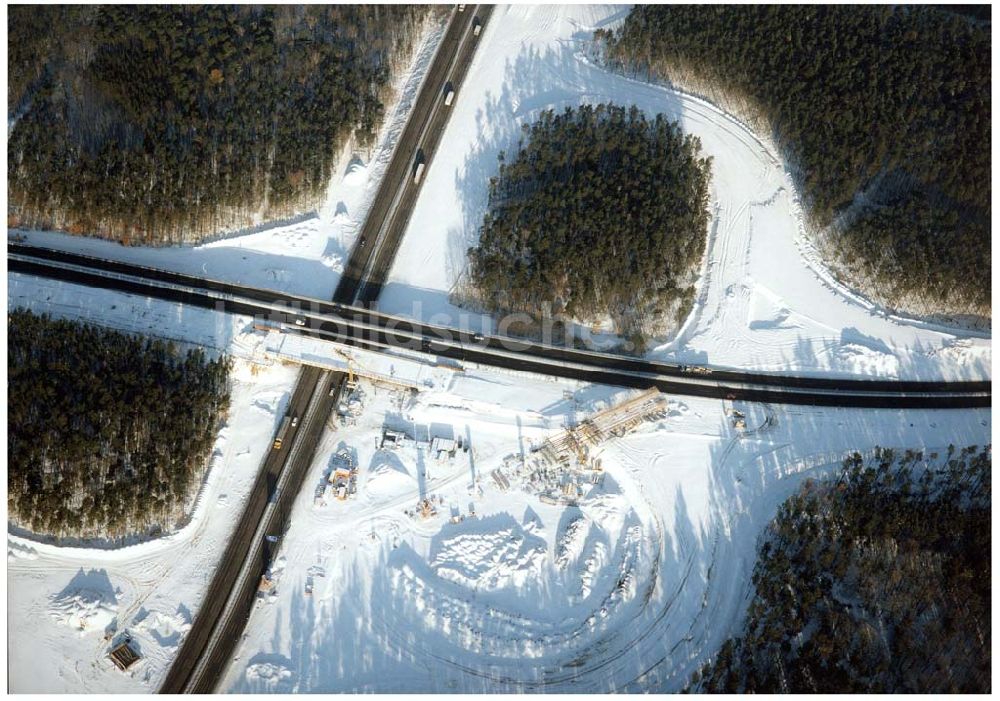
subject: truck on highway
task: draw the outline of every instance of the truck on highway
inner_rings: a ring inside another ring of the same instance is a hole
[[[414,184],[419,184],[426,166],[426,165],[422,151],[418,151],[415,161],[413,180]]]
[[[281,450],[283,440],[291,422],[291,416],[285,416],[273,443],[273,450]]]
[[[444,102],[445,106],[451,106],[455,95],[455,91],[451,82],[447,82],[445,86],[445,91]]]
[[[477,16],[476,18],[473,19],[473,32],[474,36],[478,37],[482,29],[482,23]]]

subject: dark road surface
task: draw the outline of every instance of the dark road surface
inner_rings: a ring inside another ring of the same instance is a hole
[[[289,425],[280,450],[270,449],[248,499],[244,512],[233,534],[193,624],[161,689],[161,693],[211,693],[224,670],[241,635],[251,611],[260,579],[278,548],[292,507],[314,453],[308,446],[316,446],[337,397],[328,397],[331,384],[339,390],[344,376],[307,367],[301,374],[287,409],[287,416],[301,417],[297,428]],[[263,538],[261,543],[254,542],[272,496],[276,501],[264,525],[263,536],[276,536],[279,542],[272,543]],[[237,577],[251,556],[248,575],[239,583]],[[283,470],[289,470],[281,490],[277,490]],[[307,409],[318,391],[312,413],[307,414]],[[224,611],[231,595],[234,599],[230,611]],[[295,459],[286,465],[288,458],[294,453]],[[303,448],[295,451],[296,442]],[[214,645],[208,645],[214,635]]]
[[[161,693],[212,693],[229,662],[253,609],[258,583],[278,548],[293,505],[322,433],[323,426],[338,398],[344,376],[308,367],[300,375],[287,413],[302,418],[297,429],[289,428],[280,450],[271,450],[253,488],[246,509],[229,544],[196,619],[162,687]],[[457,91],[474,51],[473,27],[486,20],[479,16],[481,6],[467,6],[463,12],[453,11],[451,21],[432,62],[333,299],[353,301],[361,289],[375,289],[364,284],[367,269],[372,269],[378,290],[388,271],[420,187],[414,182],[417,154],[427,170],[449,113],[444,103],[445,87]],[[258,540],[263,527],[265,536],[276,536],[276,541]]]
[[[492,5],[466,5],[463,12],[455,12],[424,81],[405,128],[395,148],[393,155],[333,297],[334,302],[351,304],[356,300],[364,304],[376,299],[389,273],[414,205],[432,162],[452,108],[444,103],[447,92],[453,90],[457,99],[479,39],[473,30],[476,23],[484,27],[492,12]],[[425,165],[419,182],[413,182],[418,162]]]
[[[699,368],[558,347],[503,337],[489,337],[394,317],[365,308],[376,300],[386,281],[421,186],[426,179],[452,107],[445,105],[445,94],[454,89],[456,101],[480,37],[472,29],[489,21],[492,5],[467,5],[463,12],[455,11],[427,74],[331,302],[16,243],[8,243],[8,269],[17,272],[276,321],[287,326],[286,330],[377,351],[400,346],[446,359],[597,383],[645,389],[653,386],[668,394],[748,400],[772,403],[869,408],[967,408],[991,406],[991,382],[861,380]],[[297,428],[289,426],[280,450],[270,449],[192,626],[163,685],[160,693],[211,693],[230,662],[254,606],[259,580],[279,547],[294,502],[344,382],[344,375],[308,366],[301,372],[286,413],[300,418]],[[425,164],[418,183],[414,177],[419,162]]]
[[[160,271],[50,251],[42,254],[57,261],[8,257],[9,270],[235,313],[255,316],[286,324],[289,330],[380,352],[387,347],[400,347],[454,360],[597,383],[640,388],[656,387],[671,394],[791,404],[869,408],[958,408],[991,406],[991,381],[906,381],[821,378],[718,369],[704,375],[690,373],[685,367],[570,349],[546,347],[504,338],[475,338],[472,334],[405,321],[344,305]],[[66,266],[70,257],[78,267],[86,260],[99,262],[88,270]],[[304,319],[306,327],[294,326],[295,319]]]

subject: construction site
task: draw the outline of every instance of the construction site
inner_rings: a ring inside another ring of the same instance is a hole
[[[316,506],[325,506],[334,500],[343,502],[355,496],[357,492],[358,464],[354,451],[344,446],[332,456],[329,472],[317,488],[314,502]]]
[[[537,494],[541,501],[552,504],[576,505],[594,485],[600,485],[605,475],[598,449],[609,440],[623,436],[644,423],[664,419],[667,414],[667,397],[654,388],[589,416],[547,439],[527,456],[510,455],[490,475],[501,492],[509,490],[512,484],[518,484],[526,491]]]
[[[249,351],[255,362],[270,364],[275,362],[314,366],[345,373],[349,384],[356,386],[360,377],[370,381],[373,385],[393,390],[414,391],[433,385],[436,380],[461,371],[460,367],[445,363],[430,362],[426,357],[402,354],[395,358],[345,347],[334,342],[297,333],[297,327],[259,317],[241,342]]]

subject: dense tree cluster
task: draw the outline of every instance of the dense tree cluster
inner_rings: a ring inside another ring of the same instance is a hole
[[[60,537],[115,538],[170,529],[182,518],[184,508],[201,483],[222,416],[228,407],[228,359],[208,360],[200,349],[180,354],[170,344],[81,323],[54,319],[17,309],[8,316],[8,505],[10,522],[35,533]]]
[[[339,150],[354,136],[363,144],[371,139],[381,119],[392,66],[407,54],[428,7],[399,5],[265,6],[72,6],[12,6],[9,19],[9,108],[19,115],[8,142],[9,221],[24,226],[44,226],[135,241],[158,243],[192,238],[220,227],[285,216],[316,205],[328,182]]]
[[[770,129],[795,166],[815,223],[830,232],[826,247],[848,275],[884,302],[936,310],[990,314],[990,126],[991,46],[990,27],[980,12],[964,13],[931,7],[890,6],[636,5],[619,31],[599,30],[598,36],[612,64],[680,82],[721,100]]]
[[[753,577],[755,591],[742,636],[725,643],[715,660],[696,676],[694,688],[708,692],[881,693],[989,692],[991,687],[990,573],[991,531],[991,449],[972,446],[955,453],[951,447],[942,464],[928,467],[921,453],[878,450],[870,462],[857,455],[845,461],[839,480],[807,484],[781,507],[760,550]]]
[[[612,316],[621,333],[632,336],[645,330],[671,310],[684,316],[693,302],[692,274],[704,252],[708,221],[709,159],[699,156],[700,142],[660,115],[648,120],[639,109],[602,104],[543,113],[536,123],[523,125],[524,138],[509,163],[501,153],[499,174],[490,180],[489,203],[477,248],[470,250],[472,280],[485,307],[498,313],[523,312],[538,316],[545,303],[554,303],[555,311],[580,320]]]

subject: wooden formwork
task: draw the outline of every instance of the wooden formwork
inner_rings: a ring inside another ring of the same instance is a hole
[[[570,455],[575,456],[581,464],[587,460],[590,447],[598,445],[606,440],[608,436],[619,436],[623,435],[654,415],[661,414],[666,408],[667,399],[657,388],[651,388],[641,394],[621,403],[603,410],[587,418],[575,427],[570,427],[561,433],[546,440],[539,451],[543,460],[551,464],[562,462]]]

